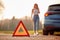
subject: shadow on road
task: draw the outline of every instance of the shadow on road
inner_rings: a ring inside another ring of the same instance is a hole
[[[60,36],[60,34],[55,34],[55,36]]]

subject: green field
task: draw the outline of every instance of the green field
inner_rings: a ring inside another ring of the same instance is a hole
[[[0,31],[0,33],[9,34],[13,34],[14,31]],[[35,31],[31,30],[27,32],[29,32],[29,34],[34,34],[34,32]],[[40,33],[38,34],[42,34],[42,30],[37,31]]]
[[[15,32],[13,31],[0,31],[0,33],[9,34],[13,34]],[[31,30],[29,31],[28,31],[30,35],[33,35],[35,33],[33,32],[35,31]],[[37,31],[40,33],[38,34],[43,34],[43,31],[41,30]],[[54,34],[60,34],[60,32],[54,32]]]

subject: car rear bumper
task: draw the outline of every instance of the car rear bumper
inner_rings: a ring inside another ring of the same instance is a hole
[[[45,24],[44,29],[44,30],[51,31],[60,31],[60,27],[50,26],[46,26]]]

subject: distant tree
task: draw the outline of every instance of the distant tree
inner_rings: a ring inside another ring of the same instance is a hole
[[[15,16],[13,16],[12,20],[15,20]]]
[[[15,20],[15,16],[13,16],[12,20],[12,24],[14,24]]]
[[[26,21],[27,20],[27,16],[25,16]]]

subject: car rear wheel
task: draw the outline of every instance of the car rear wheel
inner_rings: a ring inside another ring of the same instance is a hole
[[[54,33],[55,32],[50,32],[50,35],[53,35]]]

